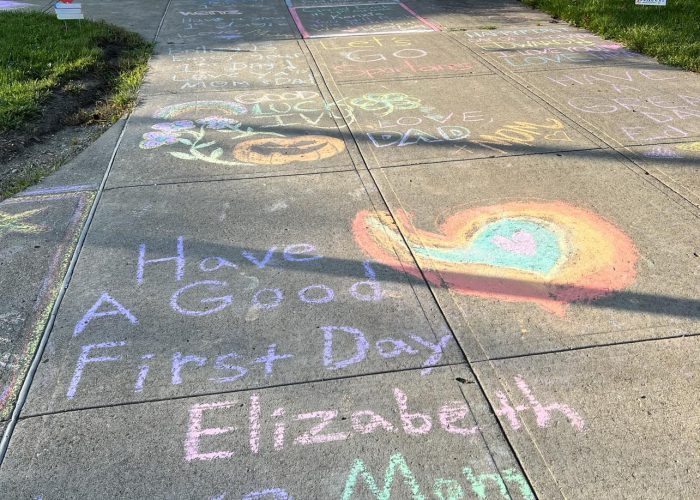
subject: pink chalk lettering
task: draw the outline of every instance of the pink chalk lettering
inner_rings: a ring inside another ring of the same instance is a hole
[[[278,360],[286,359],[294,357],[291,354],[279,355],[276,354],[276,344],[270,344],[266,356],[260,357],[254,360],[254,363],[263,363],[265,366],[265,371],[266,377],[272,373],[273,367],[274,362]]]
[[[208,257],[202,260],[199,265],[200,270],[204,272],[212,272],[217,270],[223,267],[227,267],[237,269],[240,267],[238,265],[218,256],[214,256],[212,257]]]
[[[308,303],[314,304],[318,304],[327,303],[333,301],[334,297],[334,291],[330,288],[322,284],[317,285],[313,285],[306,287],[298,292],[299,299],[303,302]],[[309,298],[307,295],[310,290],[320,290],[326,295],[316,298]]]
[[[369,348],[369,344],[364,335],[360,330],[346,326],[324,326],[320,328],[324,331],[324,366],[330,370],[338,370],[360,362],[365,359]],[[338,331],[344,332],[353,336],[355,341],[356,351],[355,355],[342,361],[334,361],[333,350],[334,332]]]
[[[510,405],[506,396],[503,392],[497,391],[495,394],[501,407],[495,410],[496,416],[504,416],[513,430],[519,430],[522,425],[518,416],[518,412],[524,411],[528,408],[523,405],[516,406],[515,408]]]
[[[432,370],[432,367],[436,366],[442,357],[444,349],[449,342],[453,338],[451,334],[442,336],[437,345],[417,335],[410,335],[410,338],[423,346],[432,350],[433,354],[421,365],[424,369],[419,372],[423,375],[429,374]]]
[[[253,297],[252,302],[253,307],[267,310],[276,308],[280,305],[284,298],[282,290],[275,288],[265,288],[257,291]],[[268,293],[271,292],[276,296],[274,302],[261,302],[260,297],[263,293]]]
[[[185,461],[201,460],[206,461],[218,458],[229,458],[235,454],[230,451],[221,451],[202,453],[199,450],[199,441],[202,436],[214,436],[234,431],[235,427],[215,428],[208,428],[202,429],[202,420],[205,411],[230,408],[234,406],[236,402],[226,401],[221,402],[196,404],[189,409],[189,422],[185,444]]]
[[[275,423],[274,440],[274,449],[279,450],[283,449],[284,445],[285,429],[285,424],[283,421],[279,422],[279,421]],[[280,407],[275,410],[272,414],[273,417],[284,417],[285,413],[284,408]]]
[[[580,431],[584,428],[585,424],[582,418],[572,409],[567,405],[559,403],[552,403],[546,406],[542,405],[534,396],[531,390],[521,375],[515,377],[516,385],[529,402],[536,416],[538,427],[546,427],[550,426],[551,414],[554,411],[558,411],[565,415],[573,427]]]
[[[120,341],[118,342],[109,342],[87,345],[82,346],[80,355],[77,362],[76,366],[67,394],[67,399],[72,399],[74,398],[84,370],[85,366],[90,363],[95,363],[111,361],[118,361],[122,359],[122,355],[112,356],[103,356],[91,358],[88,356],[93,349],[102,349],[126,346],[128,342],[124,341]]]
[[[145,265],[148,264],[160,263],[174,261],[176,264],[176,272],[175,277],[178,282],[184,278],[186,259],[185,261],[184,248],[184,236],[179,236],[177,242],[177,254],[176,256],[145,260],[146,250],[146,245],[142,243],[139,247],[139,256],[137,266],[137,271],[136,275],[137,279],[137,284],[140,285],[144,282],[144,273]]]
[[[443,429],[447,432],[466,436],[476,434],[479,430],[478,426],[466,427],[459,427],[455,425],[458,422],[462,421],[471,414],[469,407],[466,402],[460,401],[450,403],[446,404],[440,409],[438,414],[440,423]]]
[[[392,424],[379,415],[369,410],[354,412],[351,417],[353,430],[359,433],[364,434],[372,433],[378,428],[380,427],[388,432],[395,432],[396,430]],[[364,421],[367,417],[370,421],[364,422]]]
[[[250,438],[249,442],[252,453],[257,454],[260,448],[260,441],[261,425],[260,420],[261,412],[261,408],[259,395],[253,394],[250,399],[250,411],[249,415],[250,431]]]
[[[183,356],[179,351],[173,354],[171,371],[172,375],[171,384],[176,385],[182,384],[181,371],[184,366],[189,363],[194,363],[200,367],[205,365],[207,361],[207,357],[201,357],[193,355]]]
[[[132,324],[138,324],[137,318],[125,307],[105,292],[76,324],[74,329],[73,336],[77,336],[84,331],[88,324],[95,318],[121,315],[127,319]],[[104,303],[109,303],[115,308],[108,311],[97,312],[98,310]]]
[[[406,394],[396,387],[394,390],[394,395],[399,409],[404,431],[410,435],[420,435],[428,433],[432,428],[432,420],[430,416],[419,413],[408,413],[407,398]],[[420,425],[416,426],[413,422],[417,420],[421,421]]]
[[[235,381],[246,375],[248,371],[246,368],[236,365],[225,364],[228,359],[234,359],[242,357],[236,353],[229,353],[227,354],[218,356],[215,361],[215,369],[220,370],[234,370],[238,372],[237,374],[231,376],[210,378],[209,380],[219,383],[226,383]]]
[[[410,355],[414,355],[419,354],[419,351],[413,348],[401,340],[397,340],[390,338],[384,338],[386,339],[381,339],[375,343],[375,345],[381,357],[385,359],[389,359],[400,355],[403,353]],[[390,344],[390,350],[384,350],[384,345]]]
[[[297,421],[316,419],[321,419],[321,422],[313,426],[308,433],[305,433],[295,439],[295,443],[304,445],[346,440],[351,433],[345,432],[326,434],[319,434],[326,428],[329,423],[337,417],[338,410],[331,410],[329,411],[318,411],[310,413],[302,414],[296,416]]]
[[[272,258],[274,253],[277,249],[277,247],[273,245],[266,253],[262,260],[258,260],[251,252],[246,251],[242,252],[242,256],[255,265],[259,269],[264,269],[269,262]]]
[[[219,303],[216,307],[210,309],[198,310],[187,309],[181,306],[178,301],[181,295],[185,292],[191,289],[204,286],[208,287],[208,290],[212,292],[217,288],[224,288],[228,287],[227,282],[210,280],[206,280],[190,284],[176,291],[173,295],[170,302],[172,309],[181,314],[187,316],[193,316],[198,317],[213,314],[221,311],[230,305],[233,301],[233,296],[227,295],[200,299],[201,304]]]
[[[294,245],[289,245],[284,249],[283,254],[284,259],[290,262],[303,262],[317,260],[323,257],[320,255],[315,255],[304,257],[298,257],[298,255],[308,254],[316,251],[316,247],[314,245],[306,244],[296,244]]]

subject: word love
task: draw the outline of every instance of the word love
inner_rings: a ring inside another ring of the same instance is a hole
[[[159,372],[167,371],[171,385],[181,385],[184,379],[201,380],[203,374],[207,381],[217,384],[229,384],[250,376],[252,370],[258,370],[258,376],[270,377],[280,361],[286,360],[287,364],[295,362],[295,355],[288,352],[280,353],[276,344],[270,344],[263,356],[243,356],[236,352],[231,352],[214,357],[199,354],[176,352],[170,357],[157,358],[155,353],[142,354],[134,379],[134,393],[143,392],[152,367]],[[390,337],[378,339],[372,346],[362,331],[349,326],[323,326],[322,348],[319,340],[318,359],[326,370],[338,371],[360,363],[372,357],[386,360],[401,356],[419,356],[423,358],[421,375],[427,375],[442,359],[444,349],[453,337],[447,334],[436,342],[411,333],[404,340]],[[90,364],[119,363],[122,367],[135,356],[124,356],[131,346],[128,341],[114,341],[82,346],[67,394],[68,399],[74,399],[86,368]],[[157,381],[162,383],[162,375]]]

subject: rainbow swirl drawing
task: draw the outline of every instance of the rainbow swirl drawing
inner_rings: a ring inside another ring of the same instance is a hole
[[[548,202],[516,202],[465,209],[450,216],[440,225],[437,233],[421,230],[414,227],[410,213],[398,210],[395,222],[388,212],[366,211],[358,213],[353,223],[355,241],[373,259],[398,270],[405,271],[439,286],[445,286],[461,294],[508,301],[534,302],[549,312],[562,316],[571,302],[593,300],[629,286],[635,279],[638,253],[631,239],[619,229],[595,213],[558,201]],[[412,252],[412,256],[404,242],[404,237]]]

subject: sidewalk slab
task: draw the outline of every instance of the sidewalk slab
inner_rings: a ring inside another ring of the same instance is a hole
[[[369,498],[383,490],[399,498],[430,494],[434,491],[476,491],[480,489],[491,498],[533,499],[533,494],[488,412],[484,401],[467,368],[443,368],[424,380],[416,371],[295,386],[293,398],[287,387],[144,404],[100,408],[27,419],[19,423],[0,475],[4,493],[12,497],[65,497],[66,491],[78,497],[179,498],[293,498]]]
[[[524,26],[541,24],[548,25],[552,19],[549,15],[529,7],[516,0],[407,0],[406,3],[417,13],[446,30],[479,29],[491,29],[515,26]]]
[[[140,93],[146,95],[161,93],[176,93],[187,94],[195,92],[243,90],[259,88],[282,87],[315,86],[315,81],[304,52],[296,41],[278,41],[274,42],[243,42],[235,44],[218,44],[193,48],[169,45],[159,47],[150,62],[150,68]]]
[[[91,0],[82,2],[82,9],[86,19],[103,20],[110,23],[138,33],[148,40],[153,40],[164,15],[168,0],[149,0],[148,8],[144,8],[144,2],[140,0],[120,0],[116,2],[112,0]]]
[[[628,148],[627,151],[631,152],[630,158],[641,167],[649,172],[666,185],[698,207],[700,207],[700,141],[670,143]]]
[[[244,92],[203,92],[192,95],[150,95],[132,114],[107,184],[109,188],[141,184],[265,176],[354,169],[344,138],[335,121],[342,116],[334,104],[328,103],[316,88],[255,90]]]
[[[478,158],[594,148],[598,147],[579,133],[577,129],[560,115],[556,115],[500,75],[481,75],[464,78],[444,78],[429,80],[363,83],[342,85],[330,89],[336,101],[352,113],[351,129],[365,160],[370,168]]]
[[[419,34],[381,35],[335,38],[328,38],[306,41],[318,62],[322,72],[336,83],[343,83],[360,81],[411,80],[423,78],[493,73],[472,55],[444,34],[436,33]]]
[[[210,46],[225,44],[227,42],[261,42],[280,39],[290,39],[299,38],[299,34],[283,1],[277,0],[263,3],[253,2],[237,2],[233,5],[227,1],[193,1],[181,0],[172,2],[166,16],[158,39],[160,44],[184,45],[193,48],[201,45]]]
[[[539,488],[539,479],[552,475],[556,483],[555,495],[570,498],[646,498],[670,499],[695,497],[700,470],[696,451],[700,445],[700,421],[697,417],[697,396],[692,389],[700,384],[700,342],[697,336],[534,356],[474,364],[475,369],[497,411],[503,409],[500,419],[519,458],[540,497],[549,499],[549,492]],[[494,394],[500,391],[508,401],[507,408]],[[516,432],[510,424],[511,416],[522,425]]]
[[[533,90],[546,98],[568,116],[577,118],[580,124],[618,145],[644,145],[700,137],[700,76],[668,67],[659,65],[653,70],[644,65],[632,65],[622,66],[564,70],[545,73],[523,73],[518,76]]]
[[[534,155],[498,160],[485,160],[377,170],[375,176],[403,233],[470,361],[634,340],[700,333],[700,262],[697,257],[698,219],[685,205],[679,205],[608,151],[588,151],[553,155]],[[356,240],[372,259],[418,274],[410,256],[400,253],[398,259],[388,252],[396,240],[397,231],[383,215],[363,214],[356,223]]]
[[[0,203],[0,268],[4,270],[0,274],[0,420],[6,420],[12,412],[16,399],[34,355],[57,296],[79,234],[92,202],[94,193],[86,192],[67,193],[12,197]]]
[[[342,37],[362,35],[437,31],[438,28],[416,14],[412,9],[402,2],[388,2],[386,3],[374,3],[358,4],[293,6],[289,9],[299,30],[304,38],[335,37]]]
[[[463,362],[463,356],[423,282],[367,260],[353,242],[351,224],[356,213],[373,206],[355,172],[324,175],[122,189],[104,193],[66,297],[63,302],[25,409],[24,415],[101,405],[270,386],[412,368],[422,369],[426,377],[435,365]],[[83,363],[80,359],[114,357],[113,362]],[[149,261],[182,255],[181,260]]]
[[[544,71],[595,66],[606,66],[631,63],[637,65],[645,64],[651,69],[658,69],[658,64],[654,59],[629,50],[618,43],[601,38],[589,32],[566,25],[551,25],[510,29],[466,31],[453,34],[455,38],[480,54],[504,71],[523,72]]]

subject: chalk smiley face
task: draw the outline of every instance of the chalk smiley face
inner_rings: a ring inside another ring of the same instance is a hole
[[[412,224],[411,215],[401,210],[396,212],[395,219],[385,212],[360,212],[352,223],[355,240],[366,253],[379,262],[418,277],[424,277],[433,284],[447,287],[460,294],[516,302],[530,302],[563,317],[570,302],[592,300],[627,287],[635,280],[638,253],[631,239],[618,228],[595,213],[561,202],[549,202],[515,202],[458,211],[446,219],[435,233],[418,229]],[[405,238],[411,249],[411,254],[403,242]]]
[[[331,157],[346,149],[343,141],[332,137],[313,135],[289,138],[271,137],[252,139],[239,143],[234,147],[233,154],[237,160],[248,163],[274,165],[279,165],[297,162],[304,162],[315,161]]]

